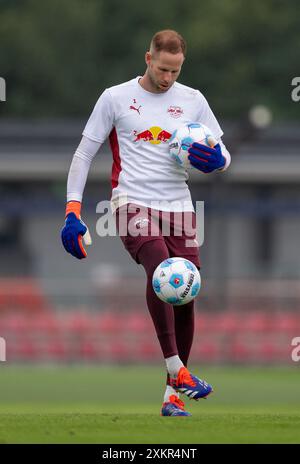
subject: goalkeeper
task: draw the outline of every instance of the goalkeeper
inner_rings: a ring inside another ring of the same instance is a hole
[[[187,180],[187,173],[170,158],[168,141],[173,131],[185,122],[201,122],[210,128],[216,141],[215,146],[211,147],[195,143],[189,148],[189,158],[192,165],[206,175],[215,171],[220,173],[226,170],[230,163],[230,155],[221,138],[223,133],[207,101],[201,92],[177,82],[186,54],[185,40],[174,30],[165,30],[155,34],[145,56],[146,70],[143,76],[138,76],[127,82],[108,88],[101,94],[85,127],[82,139],[74,156],[69,172],[67,190],[66,222],[61,235],[65,250],[80,260],[87,255],[82,240],[87,244],[91,243],[89,232],[81,217],[81,202],[90,165],[100,146],[109,138],[113,159],[111,182],[112,188],[111,205],[123,244],[133,259],[144,267],[147,277],[146,300],[166,365],[167,379],[161,412],[162,416],[189,416],[180,397],[181,393],[194,400],[207,397],[213,387],[188,371],[188,361],[194,337],[194,301],[177,308],[158,299],[152,287],[152,276],[155,269],[163,260],[173,256],[187,258],[200,268],[199,247],[195,233],[195,214]],[[162,231],[162,215],[168,212],[170,219],[170,233],[167,237]],[[192,231],[181,230],[178,235],[178,223],[193,225]],[[131,233],[130,226],[133,222],[143,233],[137,235]]]

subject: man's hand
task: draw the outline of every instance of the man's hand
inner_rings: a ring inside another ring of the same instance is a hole
[[[78,259],[82,259],[86,257],[87,253],[82,243],[83,238],[85,245],[89,245],[92,243],[90,234],[88,228],[85,223],[81,220],[80,216],[81,202],[70,202],[67,204],[65,225],[61,232],[61,237],[63,245],[67,252],[71,254]]]
[[[226,159],[222,154],[220,144],[217,144],[211,147],[194,142],[188,150],[189,154],[188,158],[189,158],[191,165],[197,169],[205,173],[209,173],[222,168],[225,166]]]

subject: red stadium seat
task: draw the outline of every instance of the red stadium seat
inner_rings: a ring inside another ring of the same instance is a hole
[[[7,333],[11,333],[16,335],[20,334],[29,333],[31,330],[31,324],[33,323],[34,319],[33,315],[28,315],[17,312],[8,315],[0,318],[0,333],[3,337]]]
[[[21,360],[30,361],[38,359],[40,355],[40,352],[38,347],[36,343],[32,340],[28,339],[24,337],[25,338],[20,338],[18,341],[17,347],[15,350],[15,354],[17,358],[17,360]],[[8,356],[9,354],[9,349],[8,351]]]
[[[253,357],[253,353],[251,351],[251,346],[242,340],[237,339],[228,344],[228,348],[226,351],[226,357],[228,361],[238,362],[242,362],[249,361]]]
[[[217,342],[203,341],[199,340],[199,341],[195,347],[193,347],[192,352],[192,357],[198,360],[200,360],[204,362],[208,362],[217,360],[219,357],[220,350],[219,346]]]
[[[135,357],[136,355],[138,361],[156,361],[161,359],[161,352],[159,347],[155,339],[152,340],[154,341],[143,341],[139,343],[136,350],[135,351]]]
[[[130,361],[132,357],[130,352],[128,343],[122,341],[116,340],[112,340],[110,341],[105,343],[105,358],[110,361],[125,362]]]
[[[209,321],[209,317],[207,314],[203,313],[196,312],[195,315],[195,327],[196,333],[203,332],[208,328],[210,324]]]
[[[65,345],[62,341],[58,339],[53,339],[55,340],[49,340],[47,345],[46,346],[46,353],[48,358],[49,356],[51,360],[59,361],[63,361],[66,360],[68,354]]]
[[[288,332],[292,334],[290,335],[296,334],[297,336],[300,332],[300,318],[299,314],[295,313],[282,313],[284,314],[279,314],[272,317],[272,329],[276,332],[282,333],[283,332]]]
[[[0,311],[2,312],[11,310],[11,309],[38,313],[49,309],[49,304],[38,282],[31,278],[25,278],[0,278]]]
[[[267,362],[278,361],[278,349],[277,345],[274,341],[266,340],[267,341],[263,340],[261,342],[257,343],[255,350],[256,355],[256,359],[255,359],[258,363],[261,362]]]
[[[224,333],[235,332],[238,330],[240,321],[239,318],[239,314],[236,312],[226,312],[222,313],[219,313],[211,316],[210,323],[210,330],[215,331],[213,332]]]
[[[101,351],[100,349],[94,341],[82,340],[79,346],[77,354],[82,358],[85,360],[95,360],[100,358],[101,356]]]
[[[242,313],[240,319],[239,327],[239,331],[250,332],[264,332],[269,330],[270,324],[270,316],[262,311],[256,312],[250,312],[246,314]]]
[[[143,332],[154,329],[153,324],[148,314],[146,314],[143,312],[129,312],[131,313],[125,315],[124,319],[123,330],[136,333],[134,332]]]
[[[122,331],[124,327],[123,322],[123,315],[120,313],[108,312],[104,312],[99,314],[94,318],[94,328],[99,331],[99,335],[101,333],[118,333]]]
[[[61,329],[61,324],[58,317],[52,312],[48,312],[46,313],[40,314],[35,316],[30,322],[30,329],[34,331],[41,332],[51,333],[60,331]]]
[[[63,322],[64,330],[68,330],[71,332],[80,334],[81,333],[87,333],[93,326],[93,319],[89,313],[87,312],[74,312],[74,313],[66,315],[64,318]]]

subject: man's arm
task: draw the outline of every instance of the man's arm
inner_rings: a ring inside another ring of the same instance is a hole
[[[101,95],[98,100],[83,131],[83,137],[74,155],[68,175],[67,192],[66,221],[61,233],[61,238],[66,251],[79,259],[85,258],[87,255],[82,243],[82,237],[86,244],[91,244],[91,238],[87,227],[81,219],[81,203],[86,182],[91,163],[94,157],[102,144],[110,133],[114,123],[114,114],[112,97],[109,90],[105,90]]]
[[[82,238],[87,246],[91,244],[91,239],[88,228],[85,223],[81,220],[81,203],[86,182],[91,163],[96,154],[101,146],[101,142],[96,142],[83,136],[81,141],[73,157],[68,176],[67,187],[67,201],[65,218],[65,225],[61,233],[62,242],[66,251],[79,259],[85,258],[87,254],[82,242]]]
[[[73,157],[68,176],[67,187],[67,201],[77,201],[81,202],[89,170],[93,159],[101,146],[101,143],[91,140],[87,137],[83,136],[79,145]]]

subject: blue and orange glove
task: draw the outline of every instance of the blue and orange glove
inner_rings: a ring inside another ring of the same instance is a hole
[[[221,169],[225,166],[226,160],[222,154],[220,144],[215,144],[215,142],[212,138],[209,142],[211,146],[202,145],[196,142],[192,144],[190,148],[188,149],[189,155],[188,157],[192,166],[201,171],[205,173],[209,173],[219,169]]]
[[[65,225],[61,232],[61,237],[63,245],[66,251],[78,259],[82,259],[86,257],[87,253],[83,245],[82,240],[83,238],[85,245],[91,245],[92,241],[88,228],[85,223],[81,219],[80,215],[81,209],[81,202],[77,201],[71,201],[67,203],[66,210],[66,214]]]

